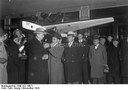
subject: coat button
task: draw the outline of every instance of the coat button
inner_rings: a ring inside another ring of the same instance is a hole
[[[33,71],[31,74],[30,72],[30,76],[34,76],[34,75]]]
[[[74,61],[71,62],[74,63]]]
[[[34,57],[33,60],[37,60],[37,57]]]

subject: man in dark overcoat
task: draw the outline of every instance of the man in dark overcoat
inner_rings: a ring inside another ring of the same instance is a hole
[[[34,38],[28,42],[26,44],[26,50],[28,54],[28,61],[29,59],[28,64],[28,83],[31,84],[47,84],[49,80],[48,79],[48,60],[47,62],[48,58],[48,54],[47,51],[44,46],[45,46],[42,41],[42,40],[44,37],[44,35],[45,33],[43,28],[37,28],[35,32],[34,33],[36,34],[35,38]]]
[[[128,84],[128,38],[127,36],[124,42],[121,46],[121,69],[122,83],[124,84]]]
[[[111,50],[113,47],[113,42],[112,44],[113,39],[112,35],[108,35],[107,38],[106,45],[107,57],[107,61],[109,61],[111,60]],[[109,75],[110,74],[106,73],[106,83],[108,83]],[[109,62],[107,62],[107,63],[108,63]]]
[[[120,52],[119,45],[118,47],[119,41],[116,39],[114,39],[113,42],[113,44],[111,48],[110,57],[112,57],[108,59],[108,65],[109,69],[107,81],[108,84],[113,84],[111,83],[119,84],[120,82]]]
[[[89,65],[88,67],[89,61],[89,46],[85,40],[84,41],[83,34],[82,33],[78,33],[78,37],[79,51],[80,53],[79,54],[82,61],[82,81],[84,84],[88,84],[89,76],[89,69],[88,71],[89,67],[88,69]]]
[[[74,36],[73,32],[69,32],[68,35],[67,39],[68,37],[68,43],[69,44],[65,45],[63,56],[64,70],[66,83],[71,84],[77,84],[82,82],[82,65],[79,52],[79,47],[76,45],[78,45],[74,40]]]
[[[19,65],[20,65],[18,56],[19,52],[19,47],[18,46],[13,40],[9,39],[6,41],[7,50],[8,54],[8,62],[7,66],[8,80],[8,84],[19,84]]]

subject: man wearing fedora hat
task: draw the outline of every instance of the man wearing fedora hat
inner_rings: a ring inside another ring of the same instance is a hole
[[[89,53],[89,59],[91,67],[91,73],[92,83],[95,84],[103,84],[104,82],[104,71],[106,68],[104,67],[107,67],[107,53],[105,47],[106,46],[104,46],[99,43],[99,37],[98,36],[94,36],[94,40],[93,41],[94,45],[91,45]]]
[[[7,84],[7,73],[6,69],[7,61],[7,55],[6,50],[4,44],[4,34],[6,33],[4,33],[2,28],[0,28],[0,84]]]
[[[63,58],[64,67],[65,77],[66,83],[71,84],[77,84],[82,82],[82,66],[80,57],[79,48],[77,45],[78,45],[76,41],[75,43],[75,37],[73,32],[68,32],[68,37],[67,35],[68,42],[65,47],[64,49]]]
[[[46,49],[45,48],[47,45],[44,47],[42,40],[43,40],[44,36],[46,33],[43,28],[37,28],[35,32],[34,31],[35,35],[35,38],[34,38],[28,42],[26,44],[26,48],[28,55],[28,60],[29,58],[28,65],[28,83],[31,84],[47,84],[48,82],[48,63],[47,58],[48,60],[48,54]]]

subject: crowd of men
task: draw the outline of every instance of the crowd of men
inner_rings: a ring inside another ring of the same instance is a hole
[[[8,38],[8,34],[4,32],[4,31],[1,27],[0,29],[0,84],[35,84],[128,84],[128,37],[123,38],[125,39],[120,39],[120,40],[112,37],[112,35],[108,35],[107,37],[94,35],[95,36],[90,36],[90,33],[85,32],[85,33],[78,32],[76,35],[74,32],[69,32],[67,33],[67,37],[63,38],[60,34],[56,33],[52,34],[51,42],[44,42],[50,40],[43,40],[46,39],[51,39],[49,38],[45,38],[45,37],[48,33],[42,28],[37,28],[34,34],[33,38],[26,38],[22,31],[18,29],[15,30],[12,35],[13,36],[12,38]]]

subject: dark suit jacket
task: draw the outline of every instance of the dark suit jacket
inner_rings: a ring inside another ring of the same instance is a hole
[[[80,61],[80,54],[78,45],[80,45],[76,42],[73,42],[72,46],[70,48],[67,43],[67,45],[66,45],[64,49],[63,56],[65,62],[75,62]]]
[[[90,48],[86,41],[82,40],[84,41],[80,42],[78,40],[79,47],[78,45],[79,49],[79,53],[80,57],[83,61],[88,61],[89,59],[89,48]]]
[[[47,54],[47,50],[45,48],[44,50],[43,44],[42,44],[35,38],[33,38],[33,39],[26,43],[26,49],[28,56],[28,61],[29,59],[28,64],[28,83],[37,84],[41,84],[48,83],[48,64],[47,60],[42,60],[43,55],[46,54]]]
[[[89,58],[91,66],[91,77],[96,78],[100,78],[104,76],[104,72],[103,74],[104,70],[104,64],[107,64],[107,53],[105,47],[105,46],[99,44],[98,48],[96,50],[94,45],[93,44],[90,48],[89,54]]]

